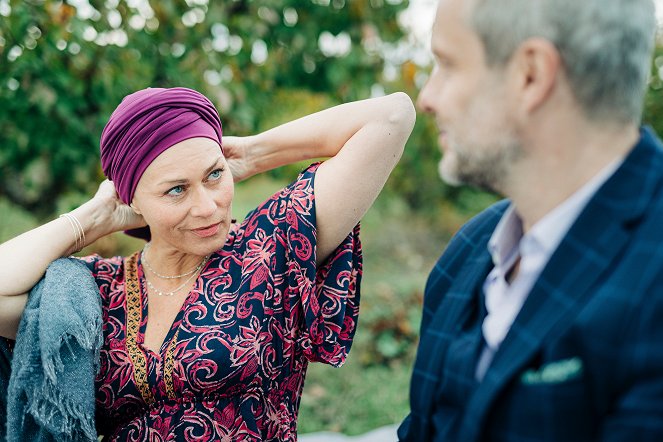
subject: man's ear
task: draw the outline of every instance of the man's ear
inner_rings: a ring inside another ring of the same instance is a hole
[[[529,38],[523,42],[513,55],[512,66],[515,71],[518,92],[523,109],[527,113],[531,113],[544,104],[554,91],[561,71],[561,57],[557,48],[549,41],[542,38]]]

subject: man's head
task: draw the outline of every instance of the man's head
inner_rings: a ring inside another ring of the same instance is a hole
[[[542,116],[573,112],[591,123],[624,125],[637,124],[640,120],[655,29],[655,15],[652,0],[440,0],[432,37],[432,48],[438,65],[420,96],[420,106],[436,116],[445,153],[440,168],[443,177],[450,182],[462,182],[500,191],[513,163],[527,154],[522,135],[532,129],[533,122],[545,120]]]

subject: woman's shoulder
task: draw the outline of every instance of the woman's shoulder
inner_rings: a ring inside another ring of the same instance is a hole
[[[88,267],[95,277],[102,275],[113,276],[119,276],[123,269],[125,257],[121,256],[114,256],[109,258],[105,258],[100,255],[95,253],[95,254],[79,257],[78,258]]]
[[[106,258],[96,253],[92,253],[94,254],[80,257],[76,257],[85,263],[99,265],[101,264],[106,265],[112,265],[117,266],[123,264],[126,257],[118,255]]]
[[[315,173],[321,163],[317,162],[309,165],[300,172],[297,178],[286,186],[278,190],[248,213],[241,222],[234,222],[230,228],[224,250],[242,251],[247,245],[247,241],[254,240],[260,240],[279,232],[283,233],[293,225],[298,226],[298,220],[306,220],[308,224],[314,223],[314,217],[315,211],[313,186]]]
[[[258,218],[262,218],[268,222],[273,222],[278,221],[285,217],[289,208],[299,209],[308,208],[312,204],[314,197],[314,182],[315,174],[321,163],[317,162],[310,165],[300,172],[297,178],[285,187],[281,188],[260,204],[255,209],[248,213],[241,226],[247,223],[256,223]]]

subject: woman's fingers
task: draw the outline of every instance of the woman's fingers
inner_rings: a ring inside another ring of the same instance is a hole
[[[117,226],[115,230],[126,230],[145,226],[146,224],[142,216],[136,213],[133,208],[126,204],[120,199],[113,182],[107,179],[100,184],[94,197],[102,200],[104,207],[111,211],[110,218],[115,226]]]
[[[241,181],[251,176],[252,166],[247,159],[248,158],[249,144],[248,137],[224,136],[223,139],[223,149],[224,155],[233,176],[233,180],[237,182]]]
[[[116,190],[112,181],[107,179],[101,182],[95,195],[95,197],[100,197],[112,199],[119,199]]]

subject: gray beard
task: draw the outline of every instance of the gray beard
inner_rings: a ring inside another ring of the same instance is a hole
[[[492,192],[500,194],[504,194],[505,184],[510,174],[512,166],[518,159],[522,157],[522,150],[520,145],[515,143],[501,145],[499,149],[480,155],[469,153],[465,150],[461,151],[456,151],[457,162],[454,177],[445,177],[450,184],[454,184],[454,180],[459,184],[464,184],[477,187]]]

